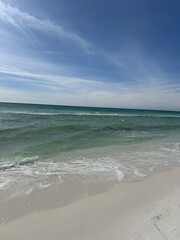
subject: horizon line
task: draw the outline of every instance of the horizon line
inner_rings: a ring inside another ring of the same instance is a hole
[[[106,109],[123,110],[132,110],[136,111],[134,110],[145,111],[152,111],[169,112],[178,112],[179,114],[180,110],[170,110],[154,109],[150,109],[134,108],[112,107],[96,106],[91,106],[75,105],[64,105],[56,104],[40,103],[23,102],[0,102],[0,104],[18,104],[31,105],[48,106],[64,107],[68,107],[85,108],[99,108]]]

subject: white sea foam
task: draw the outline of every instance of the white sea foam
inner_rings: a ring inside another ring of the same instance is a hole
[[[109,158],[95,159],[81,158],[77,158],[77,159],[59,162],[49,161],[44,162],[42,161],[36,161],[31,164],[23,165],[11,165],[11,168],[8,168],[1,173],[0,180],[0,189],[5,190],[5,187],[11,189],[8,199],[24,193],[29,194],[34,190],[40,188],[46,188],[50,187],[54,184],[58,184],[68,177],[68,176],[83,177],[87,178],[95,176],[99,176],[102,181],[106,181],[113,180],[122,181],[124,177],[124,173],[121,169],[121,164],[117,164],[115,160]],[[26,162],[27,158],[26,159],[18,160],[22,163]],[[30,159],[36,159],[34,156]]]
[[[136,172],[131,165],[127,166],[123,165],[120,161],[114,158],[107,157],[97,158],[89,158],[79,157],[77,158],[59,162],[55,161],[48,161],[44,162],[40,161],[34,161],[33,164],[21,165],[13,166],[13,169],[7,169],[7,171],[3,171],[0,180],[1,183],[5,184],[1,186],[3,190],[4,186],[12,188],[11,198],[23,193],[24,188],[24,193],[29,194],[35,189],[40,188],[48,188],[54,184],[62,182],[66,177],[71,176],[91,178],[94,178],[95,176],[99,176],[99,179],[104,182],[111,180],[116,181],[122,181],[125,177],[130,176],[134,176],[133,178],[145,176],[136,169]],[[22,159],[20,162],[24,163],[26,159]],[[48,182],[53,178],[52,184]],[[126,158],[122,154],[121,158]],[[30,159],[35,159],[38,157],[33,157]],[[18,187],[16,186],[18,181]]]
[[[118,151],[110,152],[106,151],[101,153],[97,149],[97,156],[95,150],[89,154],[82,155],[82,149],[79,155],[68,155],[62,159],[51,159],[44,161],[40,160],[39,156],[34,156],[27,158],[17,158],[16,163],[7,163],[1,164],[0,185],[0,190],[9,195],[9,197],[13,197],[23,193],[30,194],[34,189],[50,187],[55,184],[59,184],[70,177],[74,177],[88,179],[98,179],[103,182],[112,181],[132,181],[136,179],[142,178],[151,173],[160,166],[165,166],[163,167],[171,166],[172,163],[178,163],[180,158],[180,143],[172,143],[168,143],[142,146],[139,150],[136,145],[132,146],[130,150],[123,147],[123,151],[116,149]]]
[[[1,111],[1,113],[8,114],[14,114],[29,115],[38,115],[42,116],[40,115],[44,116],[48,115],[46,116],[56,115],[60,115],[63,113],[51,112],[38,112],[40,111],[36,112],[24,111]]]
[[[168,144],[161,146],[161,149],[168,152],[180,153],[180,143],[170,143],[172,144]]]
[[[43,112],[37,111],[39,112],[33,111],[18,111],[12,110],[14,111],[0,111],[1,113],[8,114],[16,114],[29,115],[50,116],[63,115],[67,115],[84,116],[113,116],[136,117],[149,117],[160,118],[164,117],[171,118],[171,117],[176,118],[180,118],[180,114],[158,114],[160,113],[154,114],[148,114],[142,113],[138,114],[130,113],[116,113],[90,112],[72,111],[50,112]]]
[[[122,171],[123,170],[120,170],[117,166],[117,169],[115,170],[117,178],[118,181],[122,181],[124,179],[125,175]]]

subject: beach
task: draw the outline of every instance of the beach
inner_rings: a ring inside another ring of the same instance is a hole
[[[123,1],[53,0],[26,0],[0,0],[0,207],[0,240],[180,240],[180,67],[180,38],[179,19],[180,1]]]
[[[180,169],[176,168],[169,171],[157,174],[142,181],[138,182],[118,184],[112,189],[103,193],[93,195],[84,197],[74,202],[59,208],[51,209],[47,209],[43,211],[37,211],[30,213],[23,217],[14,220],[0,227],[0,239],[7,240],[22,240],[20,239],[35,240],[42,239],[47,240],[51,239],[54,240],[61,239],[65,240],[84,239],[114,239],[112,240],[121,239],[147,239],[159,240],[167,239],[178,240],[180,237],[180,191],[179,187],[180,181]]]

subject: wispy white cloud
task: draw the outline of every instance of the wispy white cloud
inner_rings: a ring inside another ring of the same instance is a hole
[[[0,20],[9,25],[19,30],[31,38],[31,40],[36,41],[38,41],[30,30],[32,29],[37,30],[46,34],[53,34],[60,39],[64,39],[68,40],[72,42],[83,49],[87,52],[91,52],[91,44],[86,41],[86,40],[76,33],[68,30],[59,25],[47,20],[38,19],[38,18],[26,12],[21,11],[21,10],[16,7],[13,7],[7,4],[0,1]]]
[[[139,92],[136,92],[132,89],[126,92],[120,94],[115,92],[111,89],[107,90],[98,90],[90,91],[85,94],[77,94],[71,92],[67,93],[63,91],[57,90],[50,91],[43,92],[39,91],[35,91],[29,90],[30,91],[23,90],[18,90],[5,87],[0,89],[0,101],[11,102],[41,103],[48,104],[72,105],[83,106],[93,106],[112,107],[148,109],[173,110],[180,110],[179,105],[180,97],[179,93],[172,93],[167,95],[164,91],[159,92],[155,92],[152,90],[141,89]]]
[[[100,82],[92,80],[78,78],[66,77],[58,75],[40,73],[36,74],[30,71],[15,67],[9,66],[2,66],[0,69],[0,74],[9,78],[9,81],[13,81],[19,84],[23,83],[23,84],[27,83],[31,86],[35,86],[35,88],[30,87],[29,89],[14,89],[10,87],[4,87],[0,89],[0,101],[26,102],[39,103],[62,104],[69,105],[114,107],[133,108],[156,109],[161,109],[180,110],[179,105],[180,99],[179,88],[179,84],[164,84],[160,81],[155,84],[143,84],[130,85],[126,83],[118,83]]]
[[[0,73],[2,77],[2,73],[7,79],[7,77],[11,77],[12,81],[21,81],[24,83],[29,82],[33,86],[41,85],[43,87],[50,88],[48,89],[54,88],[58,89],[65,88],[72,91],[73,92],[77,90],[78,89],[80,93],[82,90],[94,88],[95,85],[98,88],[102,87],[104,83],[92,80],[70,77],[60,75],[41,73],[36,73],[16,67],[8,65],[3,65],[1,66],[0,67]]]

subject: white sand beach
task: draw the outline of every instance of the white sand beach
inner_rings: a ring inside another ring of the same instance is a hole
[[[111,190],[104,193],[86,197],[80,200],[60,208],[34,212],[18,219],[16,219],[0,227],[0,239],[5,240],[57,240],[91,240],[112,240],[120,239],[127,240],[159,240],[163,239],[180,240],[180,169],[176,168],[170,171],[157,174],[140,182],[127,183],[119,184]]]

